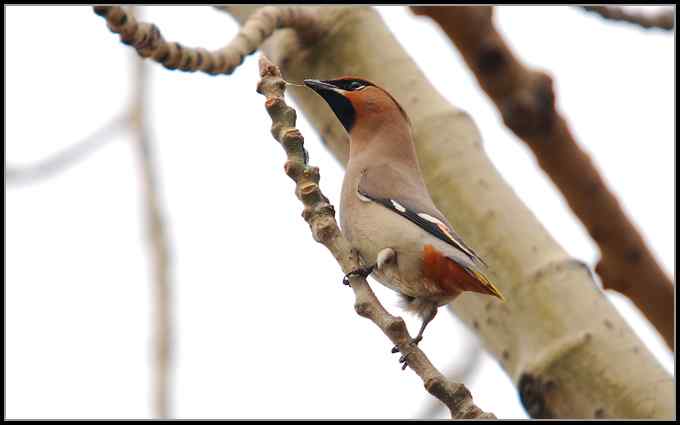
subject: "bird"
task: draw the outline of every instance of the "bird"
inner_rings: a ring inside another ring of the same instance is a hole
[[[417,335],[408,342],[416,345],[422,340],[425,329],[435,316],[439,307],[449,303],[466,290],[505,299],[485,273],[488,267],[485,261],[463,241],[443,214],[437,209],[425,184],[416,154],[411,122],[403,108],[389,92],[370,81],[357,77],[347,76],[330,80],[305,79],[304,84],[323,98],[349,135],[349,157],[342,186],[339,214],[341,230],[366,265],[345,275],[344,283],[349,284],[348,278],[353,275],[367,276],[372,275],[377,281],[401,295],[403,308],[422,317],[422,324]]]

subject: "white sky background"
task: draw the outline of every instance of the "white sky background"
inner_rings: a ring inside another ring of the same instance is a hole
[[[183,418],[415,418],[431,398],[413,371],[402,371],[388,341],[374,325],[354,314],[352,291],[341,284],[342,273],[330,255],[312,239],[291,182],[283,172],[284,152],[269,135],[270,120],[255,89],[258,78],[254,54],[230,77],[172,72],[152,63],[151,118],[172,245],[174,327],[173,415]],[[135,418],[151,416],[151,291],[138,167],[129,140],[124,133],[83,162],[46,181],[6,188],[6,326],[6,416],[12,418]],[[511,46],[527,64],[547,70],[554,77],[558,103],[578,141],[591,156],[669,274],[675,279],[674,37],[669,33],[609,22],[568,7],[498,7],[496,22]],[[13,166],[34,162],[90,134],[122,109],[130,98],[131,48],[122,45],[90,7],[6,7],[6,159]],[[442,94],[472,115],[481,130],[487,154],[514,190],[570,255],[595,265],[597,249],[524,145],[504,127],[495,108],[482,92],[455,49],[430,21],[413,17],[404,7],[384,6],[378,8],[395,35]],[[238,32],[233,19],[208,7],[146,7],[145,18],[158,24],[167,40],[217,49]],[[478,405],[502,418],[526,418],[514,387],[495,361],[483,354],[482,367],[465,382]],[[442,371],[475,339],[444,308],[429,327],[421,347]],[[337,206],[343,173],[302,115],[298,121],[313,163],[321,168],[321,189]],[[673,373],[673,357],[654,330],[626,299],[608,292],[608,296],[666,368]],[[375,284],[374,289],[387,308],[398,313],[395,294]],[[410,329],[417,330],[419,319],[406,315]]]

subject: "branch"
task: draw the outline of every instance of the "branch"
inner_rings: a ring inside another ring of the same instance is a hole
[[[674,381],[592,279],[589,270],[571,257],[551,236],[502,177],[484,152],[481,135],[471,116],[451,103],[436,90],[397,40],[374,7],[324,6],[308,7],[328,33],[314,44],[303,46],[294,31],[278,31],[262,47],[263,52],[277,64],[287,79],[297,81],[311,77],[323,79],[350,74],[378,82],[396,98],[411,119],[418,158],[426,184],[435,203],[464,238],[490,265],[492,277],[506,297],[506,302],[497,305],[476,294],[463,294],[451,306],[465,323],[478,334],[484,346],[518,387],[529,413],[535,416],[561,418],[675,418]],[[342,165],[347,161],[348,145],[347,133],[321,98],[306,88],[291,86],[288,91],[309,122],[321,136],[324,145]],[[251,5],[230,6],[230,14],[242,24],[258,7]]]
[[[259,62],[261,80],[258,85],[258,92],[267,98],[265,104],[267,111],[272,119],[272,134],[288,154],[284,169],[286,173],[296,184],[296,195],[304,203],[303,217],[309,225],[315,240],[325,246],[337,260],[345,274],[360,267],[359,259],[348,241],[340,231],[334,216],[334,208],[322,193],[319,187],[319,169],[308,165],[308,155],[303,145],[304,139],[300,132],[295,128],[296,112],[286,104],[283,98],[286,85],[278,68],[263,56]],[[358,314],[373,321],[407,357],[407,363],[423,381],[427,390],[441,401],[449,408],[452,418],[496,418],[493,414],[483,412],[473,404],[471,395],[464,385],[450,382],[436,370],[424,353],[416,346],[409,344],[411,338],[403,320],[388,313],[380,303],[364,278],[351,277],[351,286],[356,296],[355,309]]]
[[[461,53],[466,63],[474,73],[481,87],[494,102],[502,115],[505,125],[530,147],[542,168],[560,190],[572,210],[585,226],[601,251],[601,258],[595,269],[602,281],[604,288],[618,291],[632,300],[661,334],[670,348],[674,348],[674,285],[658,264],[637,229],[623,211],[616,197],[609,189],[590,158],[580,147],[569,129],[565,119],[557,112],[552,80],[547,74],[525,67],[512,52],[493,25],[491,7],[415,7],[411,8],[416,14],[430,16],[447,34]]]
[[[166,41],[155,24],[137,21],[131,13],[118,6],[93,6],[94,12],[106,19],[108,27],[112,32],[119,34],[122,42],[135,48],[138,54],[144,58],[150,58],[171,70],[177,69],[188,72],[200,71],[211,75],[230,74],[241,64],[246,56],[254,53],[275,30],[283,28],[294,28],[304,38],[310,40],[317,38],[320,28],[304,8],[291,6],[283,7],[263,7],[246,22],[233,40],[223,48],[212,51],[202,48],[195,48],[184,46],[177,42]]]
[[[654,14],[642,13],[624,9],[623,7],[607,6],[578,6],[588,12],[594,13],[605,19],[616,21],[626,22],[638,25],[646,29],[655,28],[670,31],[674,30],[674,9],[665,10]]]
[[[66,169],[75,164],[79,161],[83,160],[113,139],[113,136],[129,127],[129,118],[128,114],[122,113],[84,139],[34,164],[19,166],[6,166],[5,173],[6,183],[11,184],[31,183],[48,178]]]
[[[170,414],[170,361],[172,333],[171,324],[170,293],[171,286],[170,243],[164,220],[163,206],[160,197],[160,188],[157,176],[157,167],[153,153],[153,146],[148,125],[147,101],[149,86],[148,69],[145,62],[134,56],[133,61],[133,100],[130,108],[133,133],[132,143],[140,166],[143,200],[145,210],[149,255],[152,273],[153,308],[152,331],[153,338],[152,347],[154,357],[152,377],[153,409],[155,418],[167,418]],[[132,17],[133,11],[129,11],[129,16]]]

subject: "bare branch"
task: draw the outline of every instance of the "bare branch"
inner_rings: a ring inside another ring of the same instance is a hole
[[[5,179],[8,184],[27,184],[51,177],[84,159],[112,140],[120,132],[129,128],[129,116],[125,112],[116,116],[106,124],[84,139],[34,164],[26,165],[5,166]]]
[[[610,191],[590,158],[580,147],[569,129],[565,119],[556,111],[552,79],[546,73],[526,68],[517,58],[494,27],[491,7],[447,7],[415,6],[411,9],[417,14],[431,17],[447,34],[461,53],[483,89],[494,102],[502,115],[505,124],[532,149],[541,167],[560,190],[572,210],[586,227],[591,237],[599,246],[601,258],[595,269],[602,281],[604,288],[618,291],[632,300],[662,335],[670,348],[674,348],[674,285],[658,264],[635,226],[625,214],[614,194]]]
[[[646,29],[660,29],[670,31],[674,30],[674,11],[672,7],[655,14],[649,14],[628,10],[622,7],[608,6],[578,6],[586,11],[597,14],[603,18],[609,20],[626,22],[638,25]]]
[[[122,42],[134,47],[141,57],[150,58],[171,70],[178,69],[182,71],[193,72],[200,71],[211,75],[230,74],[241,64],[246,56],[254,53],[275,30],[283,28],[295,28],[304,40],[316,39],[320,33],[320,28],[305,8],[288,6],[284,7],[271,6],[260,9],[246,22],[233,40],[223,48],[213,51],[202,48],[185,47],[178,42],[169,42],[164,39],[158,27],[154,23],[139,22],[123,8],[118,6],[93,6],[95,13],[105,18],[110,31],[119,34]]]
[[[172,337],[170,299],[171,280],[170,241],[164,221],[163,207],[160,197],[160,185],[156,174],[158,168],[154,157],[152,140],[148,126],[148,111],[147,104],[149,86],[148,67],[144,61],[135,56],[133,60],[133,99],[130,107],[133,134],[132,143],[140,166],[143,198],[146,218],[146,225],[152,274],[153,288],[152,333],[153,337],[152,348],[154,357],[152,377],[153,409],[155,418],[168,418],[170,414],[170,403],[169,394],[171,342]],[[130,11],[128,16],[132,17],[134,12]]]
[[[262,78],[258,86],[258,92],[267,98],[265,105],[272,120],[272,134],[285,150],[288,158],[285,164],[286,174],[296,182],[296,194],[304,205],[303,217],[310,226],[314,239],[324,245],[334,256],[345,273],[355,270],[361,265],[358,257],[347,240],[340,231],[334,216],[334,208],[322,193],[319,187],[319,169],[308,165],[308,156],[303,145],[304,141],[302,134],[295,128],[296,112],[285,103],[283,96],[286,86],[279,69],[262,56],[260,62],[260,74]],[[411,338],[403,320],[388,313],[380,303],[364,278],[355,276],[351,278],[351,286],[356,296],[355,309],[358,314],[373,321],[407,357],[407,363],[423,381],[427,390],[445,404],[451,412],[452,418],[496,418],[493,414],[483,412],[473,404],[471,395],[464,385],[450,382],[432,365],[424,353],[416,346],[410,344]]]

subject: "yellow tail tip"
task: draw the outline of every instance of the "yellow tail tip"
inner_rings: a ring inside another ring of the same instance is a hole
[[[489,294],[494,296],[501,300],[502,302],[506,301],[504,297],[495,285],[483,274],[475,271],[474,273],[478,280],[483,283],[488,291],[489,289]]]
[[[502,294],[500,292],[495,286],[491,284],[492,292],[493,290],[493,295],[497,297],[497,298],[501,300],[501,302],[505,302],[506,300]]]

